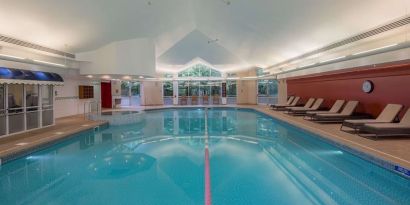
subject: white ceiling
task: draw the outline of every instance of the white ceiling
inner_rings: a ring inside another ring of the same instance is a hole
[[[156,56],[159,64],[184,64],[197,57],[214,64],[237,64],[239,68],[248,65],[271,65],[306,52],[369,29],[405,15],[410,11],[410,0],[241,0],[230,0],[231,4],[227,5],[225,0],[151,0],[151,5],[145,0],[0,0],[0,33],[9,36],[50,47],[75,53],[93,50],[114,41],[136,38],[153,38],[156,43]],[[218,39],[218,41],[208,44],[208,40]]]

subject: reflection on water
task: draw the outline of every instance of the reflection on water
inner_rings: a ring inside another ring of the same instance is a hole
[[[140,113],[145,118],[140,123],[110,127],[97,133],[85,132],[55,146],[3,165],[0,171],[0,204],[204,204],[204,197],[204,118],[205,114],[203,109],[167,109]],[[223,109],[209,109],[208,114],[208,125],[210,153],[212,196],[214,204],[385,204],[405,204],[410,198],[410,190],[407,180],[318,140],[310,134],[249,110]]]

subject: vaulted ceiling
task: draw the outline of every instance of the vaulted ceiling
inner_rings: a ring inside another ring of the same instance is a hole
[[[114,41],[136,38],[152,38],[155,42],[157,60],[159,64],[179,65],[190,62],[193,58],[199,58],[215,65],[227,64],[242,67],[246,65],[271,65],[306,52],[375,27],[408,14],[410,7],[410,1],[406,0],[302,0],[152,0],[31,0],[0,0],[0,33],[9,36],[57,49],[75,53],[93,50]]]

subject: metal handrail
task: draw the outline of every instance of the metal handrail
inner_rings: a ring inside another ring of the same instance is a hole
[[[87,101],[85,102],[84,103],[84,109],[83,114],[84,112],[84,118],[87,119],[88,119],[88,116],[92,113],[93,113],[92,109],[93,105],[95,105],[97,109],[96,112],[99,117],[101,114],[101,102],[99,101]],[[88,107],[88,111],[87,113],[87,109]]]

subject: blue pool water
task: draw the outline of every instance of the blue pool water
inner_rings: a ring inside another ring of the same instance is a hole
[[[136,124],[116,126],[97,132],[90,131],[79,134],[63,142],[41,151],[7,163],[0,167],[0,204],[75,204],[98,205],[105,204],[178,205],[205,204],[205,156],[205,144],[208,142],[212,203],[216,205],[239,205],[290,204],[294,205],[325,204],[410,204],[410,180],[375,165],[322,141],[318,137],[254,111],[223,108],[208,110],[208,129],[209,137],[205,139],[205,111],[201,109],[168,109],[145,112],[143,121]]]

